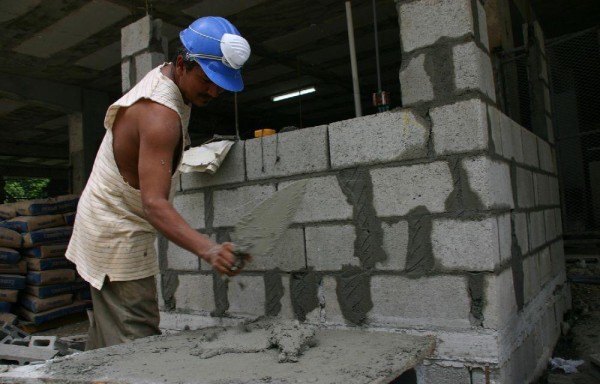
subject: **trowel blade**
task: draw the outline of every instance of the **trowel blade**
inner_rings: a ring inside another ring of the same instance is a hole
[[[306,189],[307,181],[302,180],[293,183],[283,189],[276,192],[266,200],[262,202],[240,220],[231,234],[232,241],[235,245],[235,251],[241,253],[249,254],[254,258],[269,255],[283,234],[287,229],[293,219],[297,209],[301,202]]]

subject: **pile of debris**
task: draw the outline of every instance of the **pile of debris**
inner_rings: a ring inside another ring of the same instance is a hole
[[[36,362],[42,362],[57,357],[69,355],[83,350],[84,342],[77,337],[71,337],[59,338],[56,336],[33,336],[21,330],[15,325],[0,321],[0,365],[24,365]]]

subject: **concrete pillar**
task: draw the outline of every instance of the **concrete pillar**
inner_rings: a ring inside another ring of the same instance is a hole
[[[396,0],[399,13],[399,17],[402,57],[402,66],[400,70],[400,77],[402,100],[405,107],[429,108],[467,98],[478,97],[494,105],[496,100],[492,68],[489,52],[489,46],[484,6],[477,0]]]
[[[152,69],[158,65],[166,61],[168,50],[168,39],[162,35],[162,21],[159,19],[154,20],[148,15],[143,18],[121,29],[121,51],[122,89],[123,93],[128,91]]]

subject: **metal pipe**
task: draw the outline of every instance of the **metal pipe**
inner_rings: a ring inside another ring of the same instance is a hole
[[[239,125],[238,106],[238,97],[237,99],[238,94],[236,91],[234,94],[234,108],[235,126],[236,136],[237,140],[241,140],[239,132]]]
[[[374,31],[375,42],[376,58],[377,79],[378,87],[378,92],[382,91],[381,81],[380,68],[379,54],[378,33],[378,25],[376,7],[376,0],[372,0],[373,8]]]
[[[362,115],[361,97],[360,94],[359,81],[357,71],[357,66],[355,46],[354,33],[353,23],[352,16],[351,1],[346,1],[345,3],[349,43],[351,63],[352,77],[353,83],[353,87],[355,110],[356,117],[361,117]]]

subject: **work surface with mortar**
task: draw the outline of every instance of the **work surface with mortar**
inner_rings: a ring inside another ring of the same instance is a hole
[[[211,328],[145,338],[129,343],[77,354],[57,359],[38,365],[24,366],[0,375],[0,383],[42,383],[91,382],[140,384],[145,383],[205,383],[209,384],[240,383],[388,383],[405,371],[412,368],[433,351],[435,342],[432,338],[385,332],[376,332],[357,329],[314,329],[314,337],[307,337],[306,328],[290,327],[276,329],[275,335],[279,341],[278,349],[272,345],[274,330],[273,325],[251,324],[243,327]]]

